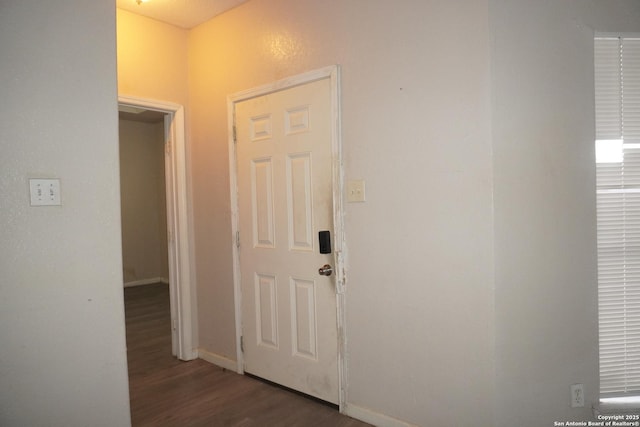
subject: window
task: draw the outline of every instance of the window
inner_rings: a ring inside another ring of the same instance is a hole
[[[598,279],[600,362],[600,398],[640,396],[640,37],[603,37],[595,39],[596,148],[598,265]]]

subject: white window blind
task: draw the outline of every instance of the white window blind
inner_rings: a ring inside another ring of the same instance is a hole
[[[596,38],[595,43],[595,57],[597,208],[599,325],[601,398],[640,395],[640,38],[622,38]]]

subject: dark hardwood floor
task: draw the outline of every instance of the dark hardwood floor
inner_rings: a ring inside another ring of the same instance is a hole
[[[305,426],[364,427],[370,425],[340,414],[336,409],[300,395],[218,367],[202,360],[183,362],[171,356],[171,346],[168,285],[159,284],[125,288],[126,322],[132,423],[134,427],[143,426],[226,426],[234,427]]]

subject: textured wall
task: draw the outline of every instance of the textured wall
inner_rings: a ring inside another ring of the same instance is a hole
[[[635,2],[491,0],[494,181],[495,187],[496,331],[496,426],[549,426],[555,421],[586,421],[592,418],[591,405],[598,403],[598,337],[595,192],[593,45],[594,31],[640,31],[640,3]],[[585,408],[570,408],[570,386],[575,383],[585,384]]]
[[[117,9],[117,55],[118,77],[118,94],[171,102],[186,106],[188,101],[187,54],[187,41],[188,31],[157,21],[139,16],[123,10]]]
[[[118,75],[118,94],[140,98],[174,103],[185,107],[186,145],[186,169],[190,171],[190,155],[188,85],[188,31],[165,23],[130,13],[117,8],[117,53]],[[197,346],[197,315],[196,292],[192,290],[192,342]],[[191,184],[192,174],[187,171],[187,203],[190,216]],[[194,263],[193,253],[187,253],[190,262]],[[196,273],[192,272],[192,281]]]
[[[366,179],[367,203],[346,205],[346,230],[349,253],[347,295],[348,371],[347,391],[349,406],[365,408],[420,425],[492,425],[493,323],[492,187],[490,134],[488,6],[485,1],[310,1],[265,0],[248,2],[192,30],[189,36],[189,74],[194,203],[196,233],[200,346],[219,355],[235,358],[226,98],[229,94],[326,65],[340,64],[342,72],[342,120],[346,179]]]
[[[0,125],[0,302],[0,426],[126,426],[130,424],[126,363],[120,232],[115,32],[115,11],[111,1],[84,1],[44,2],[28,1],[0,1],[0,96],[2,100]],[[29,207],[28,178],[60,178],[63,206]]]
[[[346,205],[346,223],[349,254],[347,296],[348,374],[348,406],[365,408],[420,425],[539,426],[567,419],[588,420],[590,410],[569,408],[569,385],[585,383],[587,406],[597,401],[597,306],[595,260],[595,199],[593,156],[593,109],[592,42],[594,31],[640,31],[638,2],[501,0],[473,1],[310,1],[264,0],[248,2],[188,32],[164,26],[162,37],[173,38],[172,51],[153,59],[170,67],[188,39],[188,75],[163,71],[154,83],[133,81],[145,75],[143,64],[127,67],[134,76],[121,79],[121,91],[185,103],[184,84],[188,79],[188,113],[196,250],[200,348],[223,357],[235,358],[226,95],[325,65],[341,64],[343,137],[346,178],[367,180],[367,203]],[[156,43],[153,38],[145,38],[143,53]],[[122,21],[135,28],[133,16],[124,14]],[[135,59],[136,49],[123,54]]]

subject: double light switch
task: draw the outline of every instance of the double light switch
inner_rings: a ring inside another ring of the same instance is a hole
[[[60,186],[60,179],[29,179],[30,195],[30,206],[57,206],[61,205]]]

